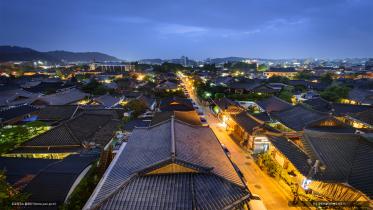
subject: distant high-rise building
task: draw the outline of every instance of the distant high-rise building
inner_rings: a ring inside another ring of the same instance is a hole
[[[373,70],[373,58],[371,58],[367,61],[366,61],[365,65],[365,69],[368,70]]]
[[[188,66],[188,60],[189,60],[187,56],[182,56],[181,59],[181,63],[184,67]]]

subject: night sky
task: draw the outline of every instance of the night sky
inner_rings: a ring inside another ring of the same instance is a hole
[[[84,51],[98,51],[110,54],[123,59],[158,58],[177,58],[183,55],[196,59],[212,57],[238,56],[268,58],[304,58],[308,57],[321,58],[373,57],[373,0],[217,0],[192,0],[186,1],[174,0],[22,0],[0,0],[0,45],[15,45],[33,48],[40,51],[57,50]]]

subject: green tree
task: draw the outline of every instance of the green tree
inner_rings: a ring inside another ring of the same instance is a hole
[[[260,64],[257,69],[257,70],[262,72],[268,70],[268,66],[267,66],[264,64]]]
[[[288,84],[289,82],[289,78],[280,76],[273,76],[269,78],[268,81],[270,83],[281,83]]]
[[[333,74],[331,73],[327,73],[323,75],[320,79],[321,82],[329,84],[333,82]]]
[[[128,109],[133,111],[133,116],[136,117],[145,112],[147,108],[147,106],[143,101],[136,99],[130,101],[124,106]]]
[[[7,126],[0,129],[0,154],[4,153],[15,148],[18,145],[38,135],[47,131],[50,127],[46,125],[47,124],[39,121],[34,121],[36,122],[31,122],[24,125]]]
[[[257,69],[256,63],[249,63],[241,62],[237,62],[232,65],[231,69],[235,71],[237,70],[239,71],[243,71],[256,70],[256,67]]]
[[[172,72],[176,72],[176,71],[184,69],[184,67],[182,65],[178,64],[170,63],[166,62],[161,65],[159,66],[154,66],[154,71],[165,73]]]
[[[202,69],[209,71],[217,71],[217,69],[215,65],[216,64],[204,64],[203,68]]]
[[[92,79],[89,83],[83,86],[82,89],[84,92],[89,93],[95,95],[103,95],[110,91],[106,88],[103,84],[99,83],[96,79]]]
[[[293,95],[292,92],[291,92],[287,90],[282,90],[279,94],[279,98],[281,98],[281,99],[290,103],[292,103],[291,98],[292,100]]]
[[[6,180],[6,176],[4,171],[0,171],[0,209],[5,210],[11,210],[15,209],[15,206],[12,206],[12,203],[15,202],[25,202],[29,196],[28,194],[22,193],[12,187]]]
[[[344,86],[343,86],[334,85],[329,87],[324,91],[320,93],[321,97],[329,101],[337,102],[341,99],[343,98],[347,98],[350,90],[348,87]]]
[[[215,93],[214,97],[216,98],[214,99],[218,99],[226,97],[225,96],[225,94],[223,93]]]
[[[297,79],[301,80],[305,80],[310,79],[312,75],[310,73],[302,71],[303,72],[298,72],[295,77]]]

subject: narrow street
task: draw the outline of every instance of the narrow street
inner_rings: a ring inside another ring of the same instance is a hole
[[[261,170],[256,164],[249,153],[245,151],[229,136],[216,117],[211,113],[209,108],[204,106],[200,104],[190,86],[185,83],[186,87],[191,99],[196,102],[199,106],[203,108],[207,122],[221,143],[225,144],[231,154],[231,158],[234,163],[238,166],[244,176],[247,185],[249,189],[252,193],[260,196],[263,200],[266,206],[270,210],[295,209],[303,209],[298,207],[291,207],[287,204],[292,201],[293,197],[286,192],[282,188],[274,179],[270,177]]]

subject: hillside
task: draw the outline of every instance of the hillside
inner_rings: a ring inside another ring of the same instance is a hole
[[[13,61],[28,61],[39,60],[48,61],[54,63],[59,61],[59,60],[49,55],[42,52],[39,52],[30,48],[26,48],[14,46],[0,46],[0,62]]]
[[[119,59],[115,57],[103,53],[97,52],[79,52],[59,51],[48,51],[50,52],[46,52],[46,54],[59,60],[63,62],[75,62],[82,61],[89,62],[94,60],[99,61],[119,61]]]
[[[98,52],[80,52],[58,51],[42,52],[34,50],[34,49],[15,46],[0,46],[0,62],[13,61],[32,61],[39,60],[46,61],[52,63],[56,63],[75,62],[79,61],[84,62],[91,62],[95,59],[97,61],[119,61],[119,59],[109,55]]]

